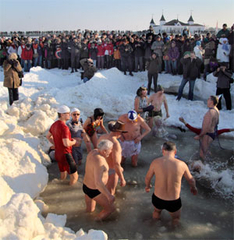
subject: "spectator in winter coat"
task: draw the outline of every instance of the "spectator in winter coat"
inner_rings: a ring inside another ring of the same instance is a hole
[[[117,44],[114,48],[113,59],[113,63],[114,67],[119,68],[117,69],[121,70],[121,58],[119,48]]]
[[[221,66],[212,74],[216,77],[218,77],[217,82],[217,86],[216,95],[218,95],[223,94],[226,102],[226,106],[227,110],[231,110],[232,108],[230,90],[230,83],[233,83],[233,79],[231,78],[232,74],[232,73],[227,70],[227,67],[225,62],[224,62],[220,64]],[[222,109],[221,104],[221,99],[220,99],[218,104],[217,107],[219,110]]]
[[[8,53],[9,56],[11,53],[17,53],[17,48],[14,42],[10,41],[10,45],[7,51]]]
[[[206,77],[209,72],[210,74],[209,65],[211,58],[214,58],[215,54],[215,42],[211,39],[210,38],[206,44],[205,43],[204,56],[204,80],[206,80]]]
[[[39,52],[38,54],[39,50],[39,46],[38,41],[36,38],[33,42],[32,48],[33,50],[33,66],[36,67],[38,63],[39,59]]]
[[[93,60],[93,64],[96,68],[97,64],[97,51],[98,53],[97,47],[96,47],[94,42],[92,42],[89,50],[89,57]]]
[[[44,68],[51,69],[51,63],[53,56],[53,51],[50,45],[50,41],[46,40],[44,43],[44,49],[43,47],[44,53],[44,60],[43,64]]]
[[[21,65],[17,59],[17,54],[15,53],[11,53],[8,57],[8,59],[4,61],[3,65],[4,73],[4,79],[3,86],[8,88],[9,96],[9,102],[11,106],[15,100],[16,102],[19,98],[18,89],[20,85],[20,80],[19,75],[18,73],[22,71]]]
[[[83,43],[82,41],[81,45],[80,58],[81,60],[85,58],[87,58],[85,59],[89,58],[89,54],[88,43],[88,39],[83,39]]]
[[[144,52],[143,48],[143,44],[142,39],[141,39],[138,37],[136,37],[135,42],[134,41],[133,45],[135,60],[135,72],[138,72],[138,68],[141,71],[143,71],[143,52]]]
[[[123,43],[120,47],[120,51],[121,57],[122,68],[124,72],[125,76],[126,74],[127,68],[129,71],[129,75],[133,76],[132,71],[132,63],[131,54],[133,51],[133,50],[128,41],[127,40],[126,38]]]
[[[177,73],[177,62],[179,58],[180,54],[178,49],[176,45],[176,42],[172,40],[171,45],[171,46],[168,51],[168,54],[170,62],[170,68],[173,75],[176,75]]]
[[[199,74],[199,70],[201,66],[202,62],[199,58],[196,57],[194,52],[192,51],[189,53],[185,54],[185,55],[181,60],[181,62],[183,66],[183,78],[179,88],[177,99],[178,100],[180,100],[182,96],[183,92],[183,90],[187,82],[189,82],[189,94],[188,98],[189,100],[193,100],[193,94],[195,83],[195,81]]]
[[[153,52],[149,62],[147,70],[148,72],[148,95],[150,95],[151,86],[152,82],[152,77],[153,79],[154,87],[154,91],[156,94],[157,88],[158,71],[159,58],[158,60],[157,54]]]
[[[77,38],[73,38],[73,41],[71,43],[71,69],[72,67],[71,73],[73,73],[75,68],[75,72],[77,72],[78,67],[79,69],[80,58],[80,54],[81,44],[78,40]]]
[[[229,58],[231,47],[228,43],[228,39],[226,38],[220,38],[217,50],[217,53],[216,57],[219,63],[224,62],[228,63],[227,64],[227,66],[229,62]]]
[[[108,69],[112,67],[113,57],[113,45],[109,39],[106,39],[105,43],[104,44],[105,63],[105,67]]]
[[[144,48],[143,46],[144,50],[144,57],[145,63],[144,70],[146,67],[146,69],[148,68],[148,64],[150,60],[152,52],[151,48],[152,44],[152,36],[149,36],[145,43],[144,44]]]
[[[218,32],[216,36],[218,37],[216,38],[222,38],[223,37],[228,38],[230,33],[228,29],[227,28],[227,24],[223,24],[223,29],[222,29]]]
[[[104,67],[104,54],[105,50],[104,49],[104,45],[101,40],[98,40],[97,47],[97,68],[99,69],[103,69]]]
[[[82,59],[80,62],[80,63],[84,70],[83,77],[83,79],[84,83],[88,81],[94,76],[95,72],[97,72],[97,70],[95,66],[93,64],[93,60],[91,59]]]
[[[25,47],[25,48],[22,49],[22,55],[21,55],[24,61],[24,70],[25,72],[29,72],[32,65],[33,53],[32,47],[31,44],[27,43]]]
[[[21,42],[18,48],[17,53],[18,54],[19,62],[21,63],[21,67],[24,68],[24,60],[22,58],[22,49],[25,48],[25,41],[23,40],[21,40]]]
[[[62,43],[62,51],[61,55],[62,59],[62,69],[66,69],[67,70],[69,66],[69,59],[70,55],[68,49],[68,40],[65,38],[63,38]]]
[[[151,48],[153,51],[158,57],[159,63],[158,68],[158,72],[161,73],[162,69],[162,65],[163,49],[164,45],[163,41],[162,41],[160,36],[159,35],[156,37],[156,41],[154,41],[151,47]]]

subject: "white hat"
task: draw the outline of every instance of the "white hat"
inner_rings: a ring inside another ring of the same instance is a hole
[[[80,113],[80,110],[77,108],[73,108],[71,111],[71,113],[76,112]]]
[[[132,121],[136,120],[138,117],[137,112],[133,110],[130,110],[128,113],[128,119]]]
[[[59,113],[63,113],[61,114],[65,113],[69,113],[70,112],[70,108],[65,105],[62,105],[58,107],[57,112]]]

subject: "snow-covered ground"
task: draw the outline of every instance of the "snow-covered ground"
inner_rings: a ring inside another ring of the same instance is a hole
[[[126,113],[133,108],[136,91],[140,86],[147,84],[147,72],[135,73],[134,77],[126,76],[115,68],[99,72],[88,82],[84,84],[80,79],[80,73],[72,74],[68,71],[55,69],[48,70],[37,67],[31,69],[30,73],[25,74],[23,81],[23,86],[19,88],[20,100],[9,107],[8,102],[8,90],[2,86],[4,77],[2,67],[0,74],[1,83],[0,92],[0,102],[1,106],[0,113],[0,187],[0,239],[83,239],[107,239],[107,235],[102,231],[90,230],[87,235],[82,229],[76,233],[65,227],[66,215],[60,216],[49,213],[45,219],[41,213],[47,207],[39,197],[40,192],[44,190],[48,181],[47,165],[51,162],[46,152],[49,148],[49,144],[45,137],[48,129],[57,117],[56,108],[61,104],[65,104],[71,108],[76,107],[81,110],[81,116],[84,120],[91,115],[96,107],[103,108],[106,120],[117,119],[119,115]],[[202,118],[207,110],[206,101],[209,96],[215,94],[216,88],[216,79],[209,74],[207,82],[197,79],[195,86],[195,101],[189,101],[183,97],[178,103],[175,95],[167,95],[170,117],[166,121],[166,125],[183,126],[177,119],[182,115],[192,126],[201,127]],[[166,74],[160,74],[157,82],[164,87],[166,92],[177,93],[181,80],[181,76],[173,76]],[[234,110],[230,111],[225,110],[225,103],[221,112],[219,128],[234,128],[233,116]],[[234,107],[234,89],[232,85],[232,102]],[[234,133],[225,133],[225,137],[233,137]],[[185,86],[184,93],[188,93],[188,86]]]

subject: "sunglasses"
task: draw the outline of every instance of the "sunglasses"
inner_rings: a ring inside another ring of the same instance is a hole
[[[79,116],[81,114],[71,114],[74,116]]]

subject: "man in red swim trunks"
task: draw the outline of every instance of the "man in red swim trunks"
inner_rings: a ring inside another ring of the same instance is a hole
[[[67,176],[67,172],[70,176],[70,185],[72,185],[76,183],[78,179],[78,176],[76,164],[72,156],[72,146],[76,144],[76,140],[71,138],[71,134],[69,129],[66,124],[66,121],[70,119],[70,110],[67,106],[63,105],[58,108],[58,116],[59,120],[52,124],[48,133],[46,137],[55,147],[55,158],[58,163],[59,168],[61,175],[61,180],[65,180]]]

